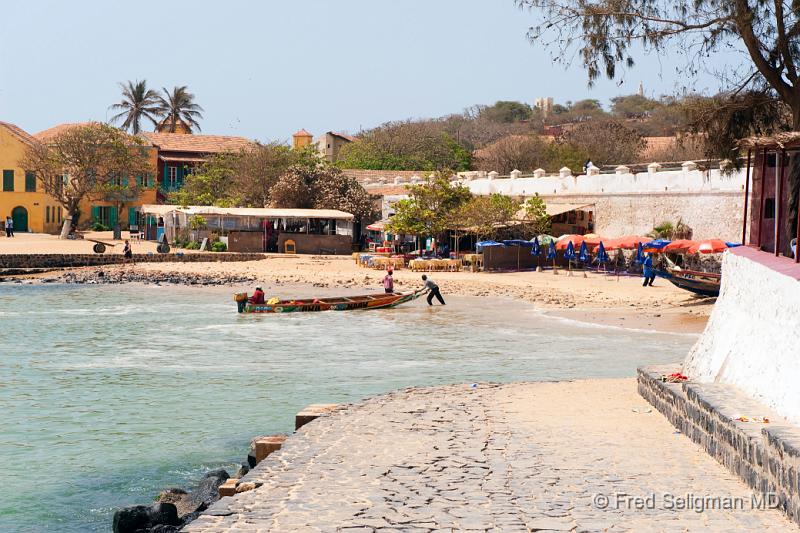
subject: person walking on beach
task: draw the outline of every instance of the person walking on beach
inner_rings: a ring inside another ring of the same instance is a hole
[[[655,278],[655,270],[653,267],[653,258],[652,253],[648,253],[644,260],[643,265],[643,271],[644,279],[643,286],[652,286]]]
[[[131,245],[129,240],[125,240],[123,251],[123,263],[127,263],[129,261],[135,265],[135,262],[133,258],[132,249]]]
[[[387,273],[383,279],[383,284],[385,291],[385,293],[389,294],[394,292],[393,277],[392,278],[393,271],[390,267],[387,271]]]
[[[13,227],[13,219],[11,216],[7,216],[5,222],[6,237],[12,237],[14,236]]]
[[[433,305],[432,301],[435,296],[441,305],[446,305],[444,300],[440,292],[438,285],[427,277],[427,275],[422,275],[422,279],[425,283],[425,288],[429,289],[429,293],[427,297],[427,301],[428,305]]]

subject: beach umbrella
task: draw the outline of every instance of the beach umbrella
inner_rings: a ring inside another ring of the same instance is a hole
[[[667,253],[684,253],[691,247],[698,243],[696,241],[685,239],[679,239],[674,241],[673,241],[667,245],[662,249],[662,252]]]
[[[636,250],[640,244],[648,241],[649,239],[636,235],[629,235],[614,239],[605,241],[605,245],[607,250],[611,249],[610,242],[613,242],[614,248]]]
[[[664,247],[665,247],[671,243],[671,241],[666,239],[656,239],[651,241],[644,244],[644,252],[653,252],[657,253],[662,251]]]
[[[599,244],[597,254],[597,259],[600,264],[603,264],[609,261],[609,257],[604,246],[602,240]]]
[[[603,238],[596,234],[587,234],[583,236],[583,243],[592,248],[596,247],[600,243]]]
[[[532,244],[531,255],[535,256],[539,256],[541,251],[540,249],[540,245],[538,239],[539,238],[534,237]]]
[[[572,242],[573,241],[569,241],[567,245],[566,249],[564,253],[564,257],[569,260],[573,260],[575,257],[575,253],[574,246]]]
[[[547,256],[547,260],[555,260],[556,256],[556,250],[555,241],[550,240]]]
[[[703,253],[707,254],[712,253],[720,253],[727,249],[728,245],[723,241],[719,239],[710,239],[708,240],[700,241],[689,248],[687,252],[692,254],[697,253]]]
[[[565,250],[569,243],[573,243],[573,247],[582,243],[584,238],[582,235],[573,234],[569,234],[563,236],[559,238],[556,244],[556,249],[560,251],[561,250]]]
[[[643,243],[639,243],[637,248],[637,252],[635,257],[634,259],[634,263],[637,263],[642,264],[644,261],[644,255],[643,250],[644,246]]]
[[[589,262],[590,258],[586,242],[585,241],[581,243],[580,251],[578,257],[580,261],[585,263]]]

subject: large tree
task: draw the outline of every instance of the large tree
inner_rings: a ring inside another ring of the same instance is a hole
[[[421,122],[403,121],[384,124],[379,127],[361,134],[356,142],[350,143],[343,147],[337,164],[341,168],[349,168],[383,170],[416,170],[425,171],[445,169],[469,170],[471,154],[445,131],[439,121],[427,121]]]
[[[148,119],[154,127],[161,112],[160,105],[161,100],[156,91],[147,88],[145,80],[135,82],[129,81],[119,84],[122,94],[122,99],[119,103],[109,106],[110,110],[121,111],[109,120],[113,123],[122,121],[121,126],[123,130],[128,130],[135,135],[141,131],[141,119]]]
[[[578,125],[564,133],[561,142],[587,154],[595,165],[616,165],[635,162],[645,146],[645,142],[637,132],[618,121],[612,120],[592,120]]]
[[[391,218],[389,226],[392,233],[422,236],[433,236],[438,238],[444,231],[451,229],[459,224],[455,219],[454,214],[473,197],[470,190],[464,186],[451,184],[450,179],[452,173],[448,171],[440,171],[431,176],[426,183],[409,186],[409,199],[399,201],[395,208],[396,214]]]
[[[136,188],[136,184],[154,171],[139,138],[107,125],[98,123],[72,127],[60,133],[46,143],[35,143],[28,148],[21,166],[35,173],[45,192],[56,200],[67,211],[60,238],[66,238],[70,232],[72,219],[78,211],[79,205],[84,199],[118,202]]]
[[[199,131],[201,130],[198,120],[203,118],[202,115],[203,108],[195,102],[195,95],[188,91],[188,86],[176,86],[170,91],[165,88],[161,88],[165,96],[159,96],[159,113],[164,116],[166,131],[172,133],[177,131],[179,123],[183,122],[188,127],[190,131]]]
[[[473,153],[473,167],[479,170],[496,171],[502,174],[506,174],[516,169],[524,172],[531,171],[545,165],[548,158],[548,143],[537,136],[527,136],[513,135],[501,139]]]

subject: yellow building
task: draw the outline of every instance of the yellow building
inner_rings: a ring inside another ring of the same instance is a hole
[[[313,139],[313,135],[309,132],[304,129],[302,129],[297,132],[293,134],[293,143],[292,145],[293,149],[301,149],[312,144]]]
[[[20,162],[24,157],[27,147],[36,142],[36,139],[17,126],[0,121],[0,169],[2,173],[2,187],[0,191],[0,225],[4,226],[7,215],[12,217],[15,231],[20,232],[30,231],[44,233],[57,233],[60,229],[64,214],[63,208],[51,197],[44,192],[41,184],[32,173],[19,166]]]

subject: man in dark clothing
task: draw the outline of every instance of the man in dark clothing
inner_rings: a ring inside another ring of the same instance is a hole
[[[253,294],[249,299],[249,303],[254,304],[265,304],[265,295],[260,286],[256,288]]]
[[[444,300],[440,292],[438,285],[431,280],[425,275],[422,275],[422,279],[425,283],[425,288],[429,289],[429,293],[427,297],[427,303],[433,306],[432,301],[435,296],[441,305],[446,305]]]

